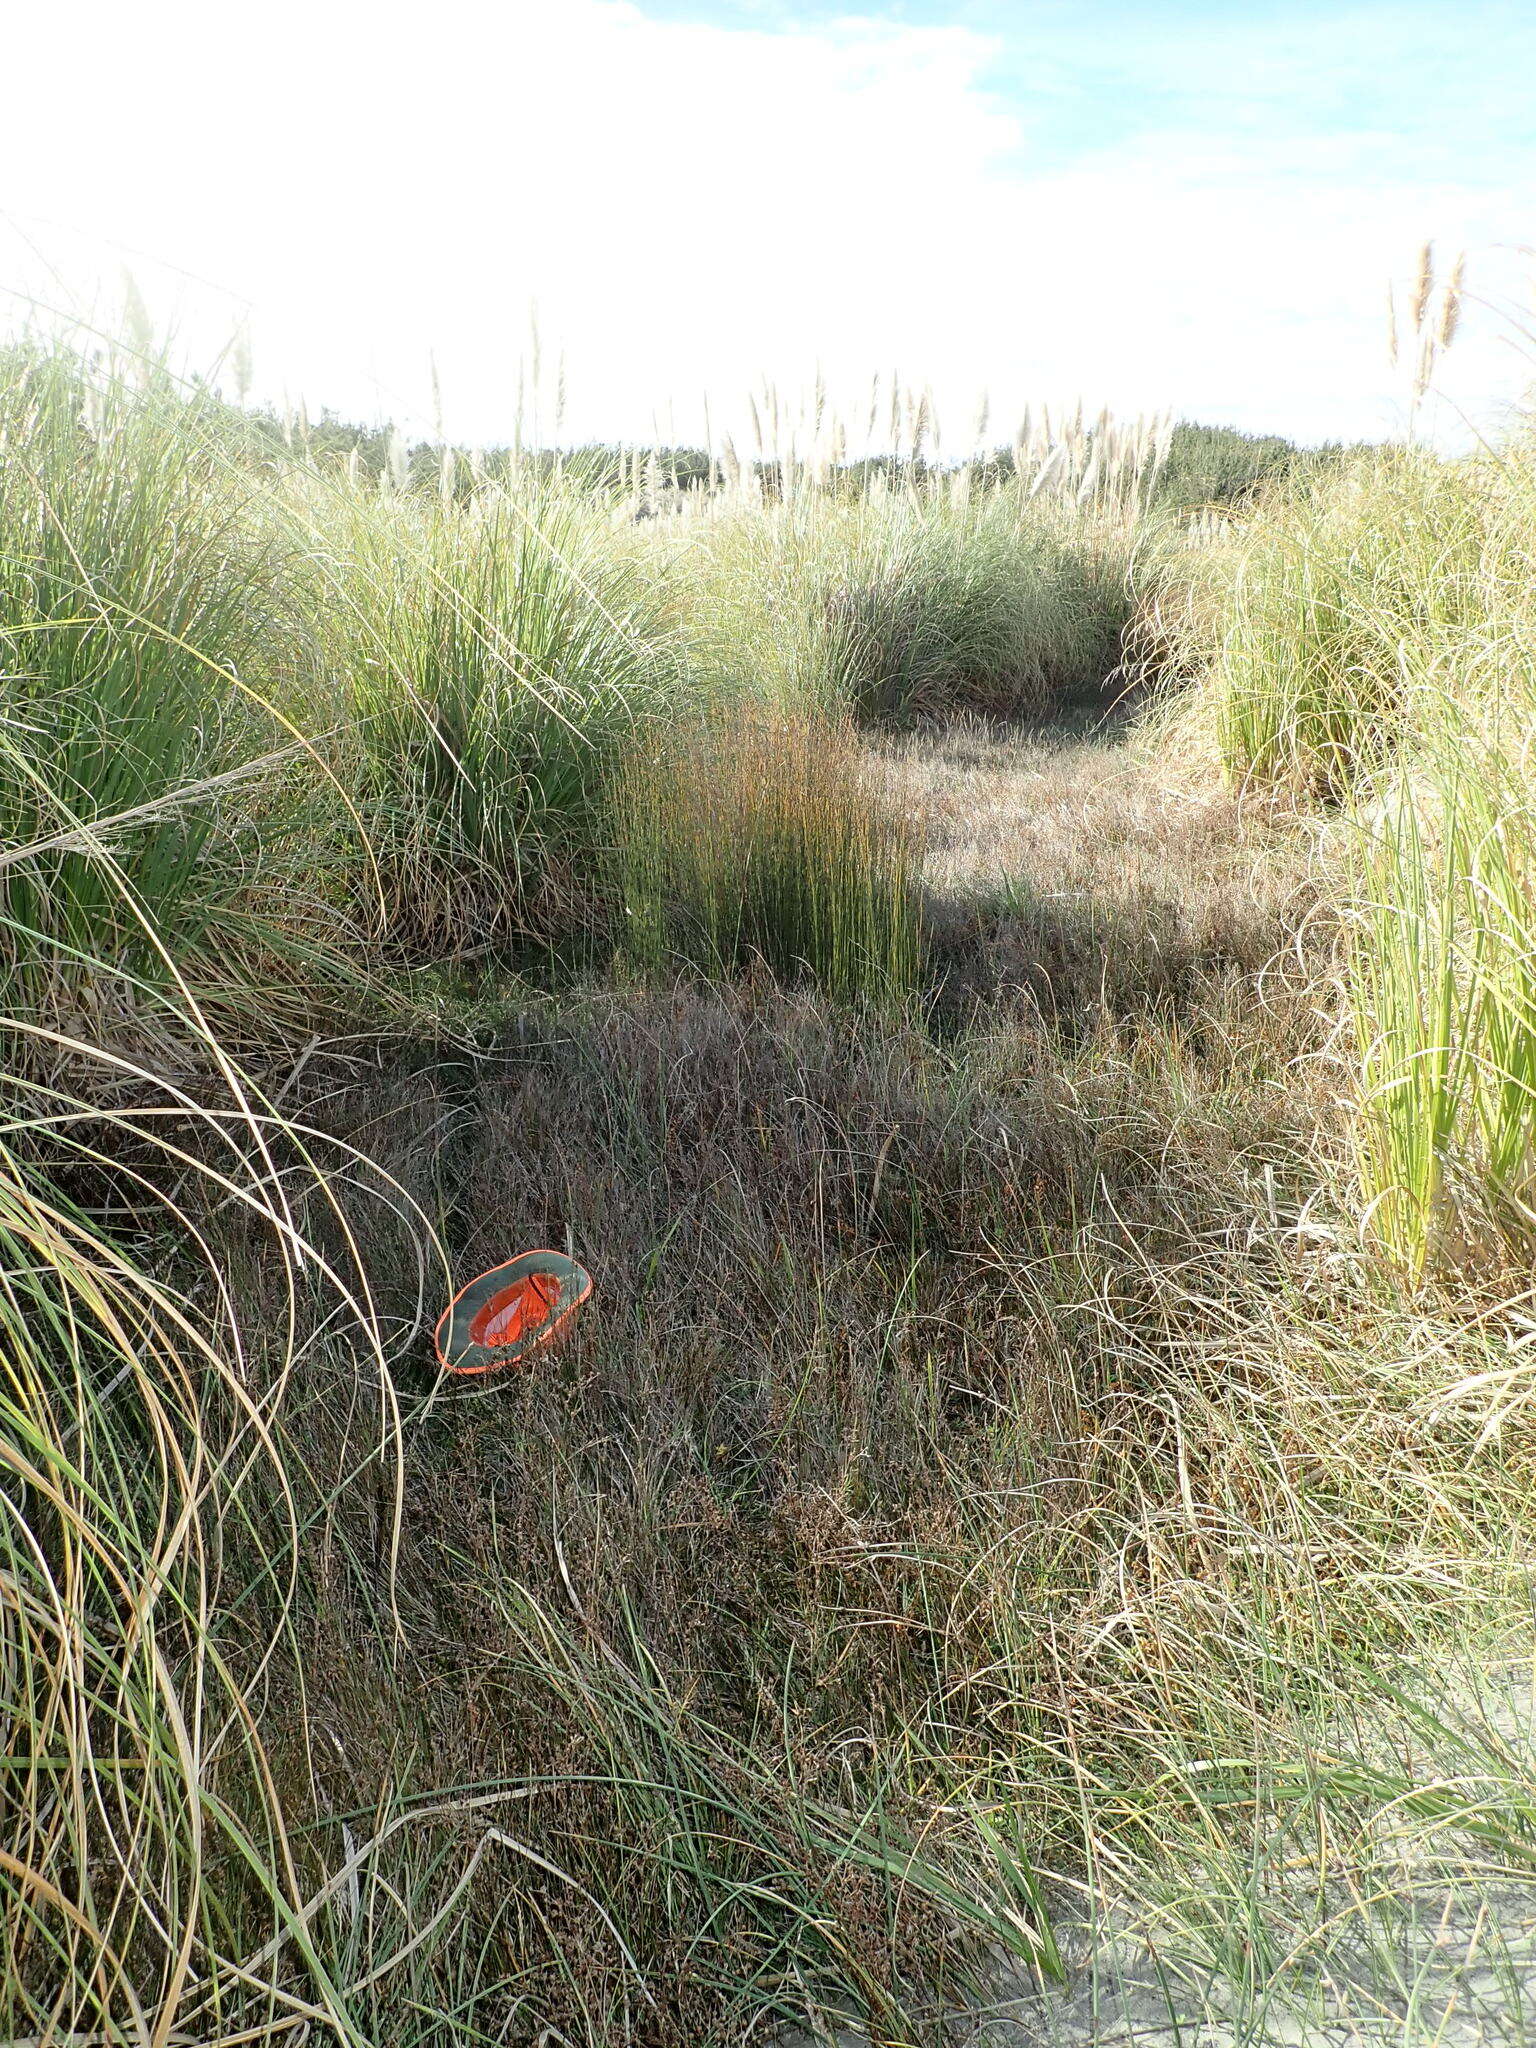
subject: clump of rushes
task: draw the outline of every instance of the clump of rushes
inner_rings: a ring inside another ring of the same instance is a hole
[[[619,859],[624,919],[623,950],[633,963],[654,968],[669,960],[685,961],[709,974],[732,973],[759,962],[784,980],[808,978],[841,997],[884,996],[911,985],[921,952],[912,842],[907,826],[869,787],[848,728],[833,721],[750,709],[734,718],[723,712],[674,728],[663,746],[631,759],[620,782]]]
[[[464,504],[436,494],[373,494],[354,486],[330,492],[313,515],[318,626],[352,733],[364,811],[384,888],[387,939],[411,956],[439,958],[555,936],[584,922],[605,833],[602,798],[626,741],[668,706],[683,675],[682,646],[656,573],[635,555],[615,552],[601,505],[552,488],[478,491]]]

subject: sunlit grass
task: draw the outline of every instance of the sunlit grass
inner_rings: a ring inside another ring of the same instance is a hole
[[[432,494],[384,494],[334,479],[311,490],[294,515],[305,537],[319,688],[335,708],[358,779],[358,799],[386,895],[386,937],[427,959],[558,934],[591,917],[595,854],[608,840],[604,796],[621,754],[670,713],[685,678],[680,634],[661,580],[641,559],[616,553],[605,505],[551,485],[487,489],[460,506]]]
[[[929,491],[878,478],[852,503],[808,492],[785,505],[724,511],[693,543],[691,564],[702,626],[721,666],[779,706],[874,721],[969,709],[1016,716],[1042,713],[1056,692],[1097,681],[1113,666],[1126,607],[1124,576],[1128,523],[1123,513],[1073,515],[1009,489]]]
[[[1196,627],[1212,638],[1207,683],[1231,773],[1245,782],[1321,791],[1346,808],[1359,842],[1349,980],[1360,1064],[1359,1156],[1366,1207],[1380,1240],[1416,1275],[1435,1252],[1458,1264],[1486,1262],[1499,1235],[1529,1241],[1536,931],[1530,910],[1532,867],[1530,708],[1536,635],[1528,560],[1536,493],[1529,440],[1514,438],[1501,456],[1447,464],[1422,453],[1371,458],[1298,498],[1277,500],[1211,562],[1222,596]]]

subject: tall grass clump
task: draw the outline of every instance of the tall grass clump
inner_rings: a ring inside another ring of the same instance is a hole
[[[376,1406],[377,1442],[388,1464],[393,1390],[357,1263],[327,1258],[299,1227],[305,1196],[324,1190],[304,1151],[183,996],[174,1021],[181,1054],[197,1049],[195,1092],[123,1053],[0,1009],[0,1711],[6,1733],[0,1802],[0,2018],[7,2040],[276,2038],[306,2025],[363,2048],[339,1962],[316,1925],[331,1873],[323,1856],[296,1838],[310,1809],[302,1776],[279,1783],[265,1710],[289,1663],[288,1635],[302,1547],[290,1476],[302,1456],[287,1430],[288,1391],[301,1368],[300,1307],[340,1316],[351,1334],[355,1392]],[[229,1259],[213,1255],[198,1220],[217,1207],[278,1279],[270,1318],[246,1317]],[[110,991],[133,978],[109,953],[65,962]]]
[[[1484,617],[1483,530],[1477,497],[1453,468],[1422,452],[1395,451],[1362,456],[1338,473],[1264,503],[1233,549],[1215,557],[1229,581],[1210,672],[1216,694],[1221,748],[1232,775],[1339,796],[1390,753],[1410,694],[1427,679],[1425,654],[1449,638],[1476,634]]]
[[[481,489],[461,504],[432,493],[372,492],[341,484],[319,498],[311,514],[311,592],[331,697],[346,726],[365,820],[385,889],[390,944],[428,958],[552,937],[589,917],[600,849],[606,844],[602,801],[618,756],[637,732],[668,710],[685,675],[680,632],[652,565],[615,549],[602,504],[554,489]]]
[[[1074,519],[1049,505],[1032,506],[1014,485],[970,496],[951,479],[944,489],[925,492],[879,482],[854,504],[807,492],[787,503],[723,517],[702,553],[702,614],[723,646],[722,658],[776,701],[870,720],[899,719],[966,707],[998,715],[1038,714],[1056,692],[1100,680],[1113,665],[1125,613],[1123,532],[1113,520]]]
[[[186,956],[227,941],[230,907],[248,878],[260,841],[248,826],[238,844],[219,824],[226,791],[250,817],[250,778],[270,774],[274,756],[298,752],[295,731],[269,709],[267,693],[285,643],[281,606],[281,537],[262,512],[260,478],[241,464],[212,402],[183,394],[158,364],[131,356],[19,345],[0,356],[0,708],[7,767],[0,779],[0,837],[10,852],[0,876],[1,944],[15,999],[39,1009],[92,981],[91,963],[104,951],[156,979],[165,955]]]
[[[788,981],[806,977],[838,995],[889,994],[910,986],[921,954],[912,843],[908,828],[869,784],[848,729],[832,721],[779,715],[749,707],[676,727],[659,747],[632,761],[621,783],[619,833],[624,952],[633,963],[654,969],[669,961],[689,963],[708,974],[731,974],[758,963]]]
[[[146,356],[26,344],[0,358],[0,1481],[0,1955],[0,2026],[7,2038],[159,2040],[265,2034],[316,2021],[355,2042],[342,1991],[311,1938],[308,1882],[258,1722],[296,1563],[280,1426],[300,1296],[340,1299],[364,1355],[371,1345],[365,1284],[313,1254],[294,1222],[298,1181],[274,1159],[283,1130],[210,1021],[209,991],[282,1040],[254,985],[249,904],[273,829],[288,830],[278,771],[309,746],[269,694],[292,652],[283,607],[284,541],[266,512],[266,481],[215,402],[184,392]],[[248,1325],[193,1219],[199,1189],[240,1211],[286,1281],[288,1313],[261,1330]],[[253,1575],[278,1595],[266,1633],[233,1618]]]
[[[1502,1265],[1501,1246],[1527,1253],[1536,1236],[1536,781],[1530,750],[1530,670],[1511,675],[1505,724],[1525,728],[1501,740],[1461,705],[1444,704],[1439,720],[1417,735],[1418,757],[1362,819],[1359,903],[1351,943],[1352,995],[1364,1076],[1359,1128],[1362,1172],[1377,1234],[1413,1273],[1437,1256],[1462,1265]]]
[[[1536,482],[1529,438],[1517,435],[1500,452],[1452,462],[1412,448],[1359,459],[1304,491],[1277,496],[1180,571],[1208,589],[1186,612],[1204,646],[1204,692],[1230,774],[1243,785],[1327,797],[1355,851],[1347,966],[1359,1077],[1357,1148],[1365,1209],[1375,1236],[1410,1274],[1421,1275],[1433,1257],[1483,1267],[1532,1235],[1530,1120],[1536,1105],[1536,920],[1530,911],[1536,849],[1531,742],[1536,623],[1529,579]]]

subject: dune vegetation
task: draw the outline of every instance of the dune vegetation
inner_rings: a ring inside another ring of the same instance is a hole
[[[919,2045],[963,2012],[986,2040],[1164,2040],[1524,2041],[1536,1886],[1536,1747],[1531,1722],[1536,1182],[1536,448],[1524,434],[1457,460],[1409,446],[1310,453],[1166,422],[1027,421],[1012,446],[944,454],[924,399],[883,393],[862,455],[820,401],[793,421],[765,397],[753,451],[449,450],[244,412],[133,350],[30,341],[0,356],[0,1505],[0,2039],[33,2043],[728,2044],[823,2037]],[[518,1373],[455,1384],[436,1369],[431,1327],[455,1284],[524,1246],[570,1244],[597,1280],[570,1342]],[[1428,347],[1455,323],[1424,295]]]

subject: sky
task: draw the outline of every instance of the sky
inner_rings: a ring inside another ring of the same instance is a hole
[[[707,398],[715,427],[741,425],[744,394],[767,378],[791,394],[823,377],[837,404],[861,415],[874,373],[932,388],[947,447],[968,441],[984,393],[997,439],[1027,403],[1160,411],[1306,439],[1377,438],[1403,429],[1406,373],[1388,362],[1386,287],[1405,298],[1420,244],[1432,237],[1442,275],[1465,249],[1470,303],[1429,421],[1447,444],[1496,428],[1536,374],[1529,352],[1536,225],[1536,5],[1502,0],[891,0],[498,0],[275,0],[244,10],[193,0],[75,0],[66,14],[5,0],[9,92],[0,137],[0,318],[118,320],[127,276],[187,365],[215,369],[237,328],[249,330],[257,396],[484,442],[510,437],[538,329],[541,429],[552,433],[558,361],[565,358],[563,438],[699,438]]]

